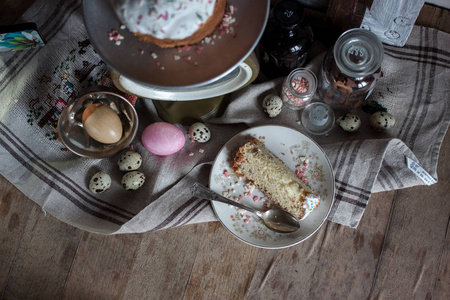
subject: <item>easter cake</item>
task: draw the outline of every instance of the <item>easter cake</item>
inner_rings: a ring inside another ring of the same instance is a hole
[[[240,147],[236,154],[232,168],[238,176],[244,177],[250,181],[257,187],[275,204],[294,215],[300,220],[306,217],[310,211],[309,207],[310,202],[319,203],[320,198],[318,194],[297,176],[285,163],[269,150],[265,146],[263,143],[255,139]]]
[[[180,46],[194,44],[199,42],[214,31],[222,20],[225,10],[226,0],[116,0],[115,9],[122,23],[142,41],[149,43],[155,44],[163,48],[175,47]]]

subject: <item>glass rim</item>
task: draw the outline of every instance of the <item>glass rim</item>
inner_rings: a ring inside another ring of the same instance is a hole
[[[289,74],[287,78],[288,84],[286,84],[286,85],[293,96],[300,97],[302,98],[312,96],[314,95],[317,88],[317,78],[315,74],[310,70],[305,68],[298,68],[293,70],[289,73]],[[293,79],[297,77],[303,77],[307,80],[309,84],[309,88],[307,92],[301,93],[298,92],[293,88],[292,83]]]
[[[384,55],[384,48],[379,38],[372,32],[368,30],[360,28],[355,28],[346,31],[339,37],[334,46],[333,51],[336,64],[341,72],[349,76],[356,78],[364,77],[376,73],[379,68],[380,70]],[[345,49],[358,43],[363,44],[365,49],[368,50],[370,56],[367,61],[359,65],[354,64],[345,58]]]

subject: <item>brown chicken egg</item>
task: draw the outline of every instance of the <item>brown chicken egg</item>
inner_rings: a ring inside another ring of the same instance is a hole
[[[103,104],[90,104],[84,111],[82,115],[82,123],[84,128],[88,135],[99,142],[106,144],[112,144],[117,142],[121,139],[123,130],[122,124],[120,119],[117,113],[112,109],[108,106]]]

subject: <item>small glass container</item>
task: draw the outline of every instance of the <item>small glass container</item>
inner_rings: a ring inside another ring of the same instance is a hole
[[[318,90],[319,95],[323,101],[334,108],[357,108],[365,104],[366,99],[369,97],[381,75],[381,65],[383,60],[384,52],[383,45],[377,36],[373,33],[364,29],[352,29],[343,33],[336,42],[333,48],[330,49],[325,56],[319,77]]]
[[[299,68],[292,71],[285,79],[283,83],[281,94],[281,98],[283,101],[285,106],[289,108],[294,110],[298,110],[302,109],[308,105],[314,96],[317,86],[317,79],[314,73],[307,69],[303,68]]]

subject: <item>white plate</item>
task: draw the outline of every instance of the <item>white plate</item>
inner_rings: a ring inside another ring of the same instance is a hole
[[[288,247],[300,243],[315,233],[326,220],[334,200],[334,174],[330,163],[325,153],[314,141],[296,130],[287,127],[270,125],[251,128],[240,133],[231,139],[220,151],[215,160],[211,171],[209,183],[211,189],[221,194],[227,191],[232,190],[231,196],[245,195],[244,185],[248,182],[244,179],[238,180],[231,167],[232,161],[238,148],[255,137],[265,143],[266,147],[281,159],[294,172],[297,165],[301,164],[300,157],[307,156],[309,163],[305,176],[308,180],[308,184],[320,194],[321,200],[320,205],[309,214],[301,223],[301,229],[294,233],[286,234],[276,233],[270,230],[254,215],[247,213],[242,217],[238,209],[229,205],[213,201],[212,206],[221,223],[238,239],[253,246],[272,249]],[[263,208],[263,200],[254,202],[253,197],[265,198],[263,193],[256,188],[250,197],[243,197],[242,203],[258,208]]]
[[[203,86],[186,89],[160,89],[140,84],[121,75],[119,75],[119,84],[128,92],[137,96],[154,100],[179,101],[187,101],[211,98],[222,95],[231,93],[240,88],[250,81],[253,73],[251,67],[244,62],[243,61],[235,71],[217,81]]]

